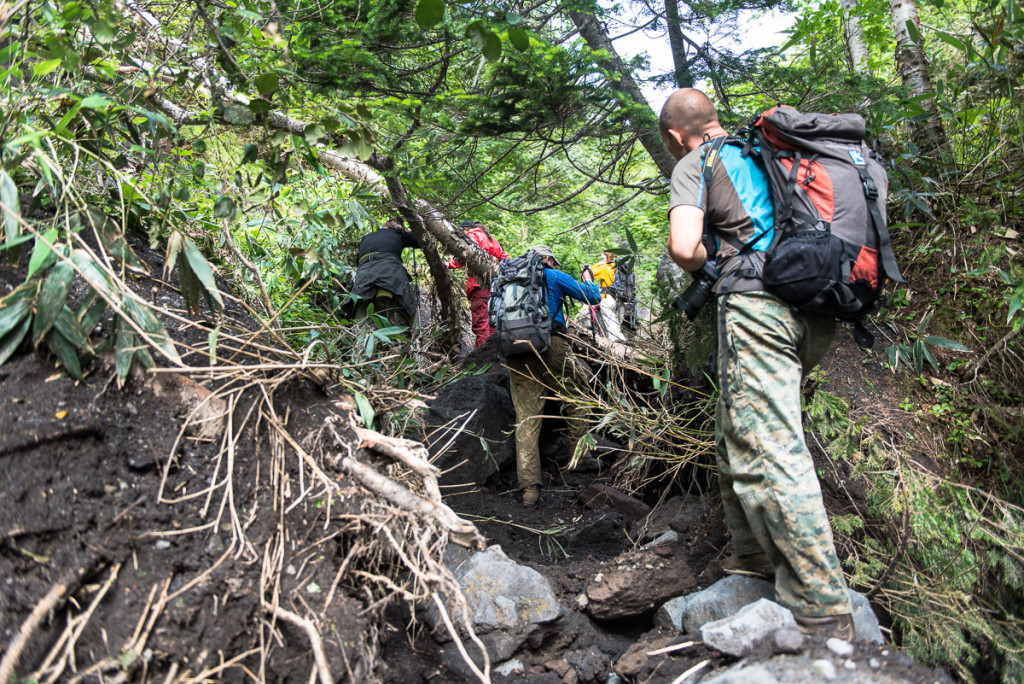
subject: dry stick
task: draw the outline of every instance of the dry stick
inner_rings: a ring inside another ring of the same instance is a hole
[[[88,624],[97,607],[116,580],[122,564],[118,563],[112,568],[108,578],[97,592],[86,611],[82,614],[70,620],[68,626],[43,663],[28,679],[39,681],[43,672],[49,669],[57,655],[61,652],[60,664],[47,677],[47,684],[51,684],[57,680],[63,672],[73,652],[78,639]]]
[[[490,684],[491,680],[489,676],[489,656],[487,651],[471,632],[477,644],[481,646],[485,670],[481,671],[469,655],[437,591],[433,591],[432,597],[442,619],[446,627],[461,655],[465,663],[480,680],[484,684]]]
[[[694,674],[710,664],[710,660],[705,660],[690,668],[684,672],[671,683],[673,684],[680,684]]]
[[[0,663],[0,683],[5,683],[10,681],[19,658],[29,639],[42,620],[56,605],[62,598],[72,584],[80,582],[90,571],[97,559],[90,559],[87,563],[74,570],[67,579],[54,584],[21,625],[17,634],[8,646]]]
[[[648,652],[647,652],[646,656],[653,656],[660,655],[688,648],[701,642],[687,641],[682,643],[673,645],[660,649]]]
[[[972,383],[977,380],[978,375],[988,364],[996,352],[1001,348],[1009,343],[1020,331],[1019,328],[1008,331],[991,349],[989,349],[975,365],[973,375],[970,381]]]
[[[304,630],[309,638],[319,676],[320,684],[333,684],[334,680],[331,675],[329,667],[324,653],[321,636],[313,623],[307,619],[300,616],[279,606],[273,606],[264,602],[264,608],[271,612],[275,617],[282,619]]]
[[[224,221],[223,232],[225,238],[225,242],[231,252],[254,276],[262,296],[264,306],[268,315],[273,316],[273,306],[260,273],[253,263],[242,254],[234,243],[230,229]]]

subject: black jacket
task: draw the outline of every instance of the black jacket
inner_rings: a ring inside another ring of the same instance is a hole
[[[410,319],[416,315],[416,298],[410,283],[411,279],[401,260],[401,253],[406,248],[420,248],[419,244],[410,233],[389,228],[382,228],[363,237],[359,247],[359,261],[352,292],[353,294],[363,298],[372,298],[376,293],[378,288],[391,292],[406,311]]]

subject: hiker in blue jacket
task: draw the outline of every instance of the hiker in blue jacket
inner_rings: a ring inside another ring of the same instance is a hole
[[[542,256],[547,290],[547,302],[552,322],[552,332],[550,348],[542,354],[528,354],[509,358],[506,363],[510,371],[510,391],[516,413],[516,444],[518,484],[523,491],[523,503],[528,507],[534,507],[539,499],[542,480],[541,462],[538,444],[545,397],[554,392],[578,395],[592,380],[592,373],[572,352],[566,334],[566,321],[563,309],[563,300],[567,297],[592,305],[600,303],[601,293],[589,274],[584,275],[585,282],[579,282],[557,268],[561,266],[548,245],[538,245],[532,250]],[[570,458],[576,455],[579,443],[586,431],[585,408],[570,405],[566,410],[570,437]]]

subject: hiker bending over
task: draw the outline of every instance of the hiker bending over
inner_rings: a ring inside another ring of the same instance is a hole
[[[558,269],[560,265],[549,246],[541,245],[531,250],[542,257],[547,310],[551,323],[550,347],[541,354],[533,352],[510,357],[505,361],[510,373],[510,393],[515,408],[517,424],[515,433],[518,483],[523,492],[523,504],[529,507],[535,506],[539,500],[542,476],[539,448],[539,438],[545,397],[557,391],[577,394],[592,381],[592,372],[572,354],[566,334],[566,322],[561,301],[567,296],[592,305],[600,303],[600,290],[586,274],[582,284]],[[585,408],[570,405],[566,410],[570,437],[570,459],[575,455],[580,441],[586,433]]]
[[[369,304],[373,304],[375,314],[382,315],[393,325],[409,325],[416,313],[416,298],[411,285],[411,279],[402,262],[402,251],[407,248],[419,249],[420,245],[411,233],[403,230],[402,224],[394,220],[389,220],[379,229],[364,236],[360,242],[358,254],[358,265],[352,293],[360,298],[356,311],[357,319],[366,318]]]
[[[494,333],[494,328],[490,325],[488,313],[488,301],[490,294],[490,283],[480,283],[474,275],[470,274],[467,279],[466,292],[470,305],[473,332],[475,336],[475,348],[480,346]],[[496,239],[490,235],[481,222],[467,220],[462,222],[460,226],[468,237],[490,255],[500,260],[509,256]],[[453,259],[449,262],[448,267],[454,269],[460,268],[464,265],[457,259]]]
[[[718,238],[718,340],[721,392],[716,411],[716,452],[724,510],[735,552],[721,564],[727,572],[748,571],[774,576],[777,601],[792,610],[803,632],[854,640],[852,605],[835,548],[812,458],[806,446],[801,421],[800,381],[824,356],[834,334],[834,319],[799,313],[765,290],[758,276],[774,222],[767,178],[751,158],[744,157],[739,146],[725,144],[705,183],[702,166],[713,138],[726,135],[706,94],[691,88],[673,92],[660,113],[659,126],[664,143],[678,161],[672,173],[668,250],[675,263],[688,272],[700,270],[708,256],[702,237],[704,226]],[[743,258],[737,250],[757,235],[765,237],[758,253],[756,242]]]
[[[596,308],[599,318],[599,331],[607,337],[611,342],[623,342],[625,338],[622,333],[622,322],[625,310],[625,302],[619,301],[620,295],[616,290],[615,286],[618,273],[616,255],[612,252],[606,250],[603,254],[604,260],[590,267],[596,284],[600,287],[602,295],[601,304]]]

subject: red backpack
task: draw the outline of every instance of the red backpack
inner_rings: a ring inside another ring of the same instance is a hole
[[[859,114],[830,115],[817,113],[802,113],[789,106],[779,106],[764,112],[753,124],[745,146],[756,145],[769,180],[774,207],[775,240],[767,252],[762,278],[766,288],[800,311],[833,316],[842,320],[858,320],[875,307],[886,280],[905,282],[897,267],[886,223],[887,176],[884,167],[864,141],[865,121]]]

